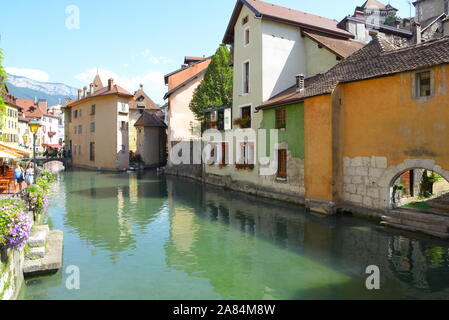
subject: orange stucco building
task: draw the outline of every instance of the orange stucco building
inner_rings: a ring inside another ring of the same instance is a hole
[[[353,207],[371,208],[375,211],[392,208],[391,195],[393,184],[397,177],[407,170],[419,168],[435,171],[449,180],[449,151],[447,147],[449,136],[449,37],[413,46],[397,48],[386,39],[376,39],[371,44],[318,79],[308,88],[304,88],[305,130],[305,171],[306,199],[310,208],[325,213],[333,213],[338,208]]]
[[[438,173],[449,180],[449,152],[446,146],[449,136],[449,37],[412,45],[387,36],[379,35],[370,43],[325,73],[306,79],[294,94],[289,94],[285,101],[276,102],[281,106],[302,103],[304,110],[304,132],[297,131],[298,139],[304,139],[304,169],[305,203],[311,210],[331,215],[339,209],[348,209],[352,212],[360,211],[379,217],[384,210],[394,207],[393,191],[394,183],[400,175],[409,170],[418,169],[427,169]]]

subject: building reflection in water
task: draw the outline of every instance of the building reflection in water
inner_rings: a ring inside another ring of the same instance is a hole
[[[135,249],[138,235],[144,233],[148,225],[157,218],[158,213],[164,205],[166,197],[165,183],[161,186],[160,180],[151,172],[137,175],[106,173],[99,173],[93,174],[89,171],[77,171],[77,175],[67,175],[65,183],[70,195],[66,200],[66,206],[65,225],[71,227],[84,240],[86,244],[94,249],[104,249],[109,251],[111,260],[115,261],[119,258],[119,253]],[[134,226],[137,230],[133,230]]]
[[[292,299],[316,298],[391,299],[402,297],[447,299],[449,295],[449,273],[448,244],[437,245],[434,239],[413,239],[389,229],[380,228],[376,224],[350,217],[325,217],[305,212],[299,207],[262,199],[201,185],[194,188],[191,181],[168,177],[167,182],[170,216],[170,239],[166,246],[167,264],[194,276],[208,278],[218,293],[225,299],[239,298],[262,299],[285,297]],[[372,264],[381,268],[381,292],[368,291],[365,286],[366,268]]]

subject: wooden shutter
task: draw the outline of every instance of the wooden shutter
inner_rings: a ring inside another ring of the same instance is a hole
[[[282,109],[277,109],[276,112],[276,128],[278,129],[285,128],[286,126],[286,111],[283,107]]]
[[[226,142],[222,142],[221,149],[221,154],[222,152],[221,159],[221,163],[222,165],[226,165],[227,164],[226,153]]]
[[[279,150],[278,151],[278,177],[282,177],[283,178],[287,177],[287,150],[283,149]]]

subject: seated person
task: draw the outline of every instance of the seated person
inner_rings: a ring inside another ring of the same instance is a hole
[[[4,161],[2,165],[1,167],[0,165],[0,175],[4,175],[6,174],[6,170],[9,169],[9,166],[7,161]]]

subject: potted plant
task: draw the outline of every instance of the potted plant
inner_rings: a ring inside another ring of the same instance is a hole
[[[233,124],[242,128],[249,128],[251,124],[251,118],[247,117],[248,118],[238,118],[233,121]]]

